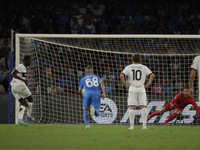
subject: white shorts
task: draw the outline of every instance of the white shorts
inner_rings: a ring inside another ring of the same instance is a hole
[[[15,85],[13,86],[12,84],[11,89],[12,93],[16,100],[18,100],[22,98],[26,98],[32,95],[31,94],[31,93],[29,89],[26,85]]]
[[[132,105],[136,106],[140,105],[139,106],[143,105],[146,106],[147,104],[146,99],[147,101],[146,96],[146,90],[142,88],[141,89],[129,90],[128,97],[128,106]]]

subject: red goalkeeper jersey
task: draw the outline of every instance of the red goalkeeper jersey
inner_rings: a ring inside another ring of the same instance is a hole
[[[192,104],[195,109],[196,109],[196,113],[199,114],[199,108],[196,103],[193,97],[191,96],[190,96],[187,98],[184,97],[183,93],[179,93],[170,103],[172,106],[172,104],[176,106],[177,107],[179,107],[183,109],[189,104]]]

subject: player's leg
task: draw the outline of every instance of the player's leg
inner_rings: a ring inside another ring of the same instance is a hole
[[[83,119],[86,126],[85,127],[86,129],[90,128],[89,123],[89,109],[83,109]]]
[[[175,109],[173,114],[164,122],[164,125],[168,125],[168,122],[172,121],[172,120],[178,116],[182,111],[181,109]]]
[[[11,91],[16,100],[19,100],[20,104],[19,112],[18,115],[19,115],[18,118],[18,123],[26,126],[29,125],[25,122],[24,122],[23,118],[25,109],[26,109],[27,105],[27,103],[25,99],[21,97],[23,96],[20,94],[23,89],[24,89],[23,86],[19,85],[21,86],[11,86]]]
[[[143,106],[140,106],[141,112],[141,116],[143,123],[142,129],[147,129],[147,125],[146,127],[147,121],[147,110],[145,105],[141,105]]]
[[[134,124],[135,116],[135,112],[136,106],[132,105],[129,105],[129,119],[130,125],[129,130],[135,129],[134,128]]]
[[[27,109],[27,115],[26,120],[32,121],[36,120],[32,117],[31,116],[33,103],[33,99],[30,91],[28,87],[26,86],[24,86],[24,89],[23,89],[21,94],[23,94],[21,95],[27,99],[27,106],[28,104]]]
[[[94,94],[94,96],[93,94],[91,98],[93,98],[91,100],[90,113],[91,116],[95,115],[96,117],[99,116],[100,102],[100,100],[101,96],[99,95]]]
[[[19,101],[21,105],[20,104],[19,113],[19,119],[23,119],[24,113],[25,110],[28,105],[27,104],[26,100],[22,98],[20,98]]]
[[[90,128],[89,123],[89,112],[90,104],[91,102],[89,101],[91,101],[89,95],[84,95],[83,100],[83,119],[86,126],[85,128],[87,129]]]
[[[30,96],[26,98],[28,100],[27,105],[28,103],[27,111],[27,115],[26,119],[32,121],[33,121],[36,119],[31,116],[33,104],[33,99],[31,94]]]
[[[26,126],[29,125],[23,120],[24,112],[27,106],[28,106],[26,100],[22,98],[20,98],[19,101],[21,105],[20,104],[19,112],[19,116],[18,123]]]
[[[146,92],[138,92],[138,102],[140,106],[141,112],[141,116],[143,123],[142,129],[147,129],[146,125],[147,123],[147,116],[146,101]]]
[[[138,105],[137,98],[137,92],[129,92],[128,100],[129,112],[129,119],[130,125],[129,130],[135,129],[134,128],[135,113],[136,105]]]
[[[147,121],[149,121],[153,116],[160,115],[168,111],[170,111],[170,109],[171,105],[168,105],[168,104],[160,110],[157,110],[153,113],[147,117]]]
[[[90,116],[93,117],[95,113],[95,109],[93,105],[90,105]]]

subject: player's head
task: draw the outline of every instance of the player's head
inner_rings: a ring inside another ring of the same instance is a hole
[[[135,63],[140,63],[141,59],[141,58],[140,54],[136,53],[138,54],[135,54],[132,56],[134,64]]]
[[[188,85],[185,85],[182,91],[183,91],[183,94],[185,98],[189,97],[190,96],[190,92],[189,87]]]
[[[25,66],[30,66],[31,64],[31,56],[27,55],[25,55],[23,59],[23,62]]]
[[[93,69],[92,66],[88,65],[85,69],[85,73],[86,75],[89,74],[93,73]]]

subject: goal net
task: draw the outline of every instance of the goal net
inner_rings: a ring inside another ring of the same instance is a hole
[[[83,124],[82,114],[83,114],[82,98],[78,94],[79,80],[85,76],[84,69],[87,65],[92,65],[94,69],[94,74],[98,75],[103,79],[106,90],[106,99],[101,99],[100,117],[89,117],[89,123],[106,124],[129,124],[128,115],[129,110],[127,104],[127,90],[123,87],[119,77],[125,66],[132,63],[132,54],[136,53],[140,53],[142,57],[142,63],[150,68],[155,75],[155,78],[152,84],[147,90],[147,105],[148,115],[157,110],[159,110],[169,102],[180,92],[182,87],[189,82],[190,69],[193,59],[200,50],[200,36],[184,35],[95,35],[66,35],[36,34],[16,34],[16,66],[20,63],[25,55],[29,54],[32,58],[32,65],[28,69],[27,78],[29,82],[29,87],[32,93],[34,100],[33,112],[32,114],[36,119],[36,123],[47,124],[53,123],[70,124]],[[194,121],[193,117],[196,112],[192,105],[188,105],[184,110],[177,118],[170,122],[172,124],[200,124],[199,120]],[[153,117],[148,123],[151,124],[162,124],[171,114],[171,112],[167,112],[162,115]],[[194,85],[194,97],[198,105],[200,106],[197,80],[196,78]],[[137,107],[135,123],[142,124],[141,111]],[[16,106],[16,115],[18,108],[18,103]]]

